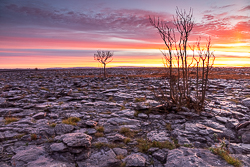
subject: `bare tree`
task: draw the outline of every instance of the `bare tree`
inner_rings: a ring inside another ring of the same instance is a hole
[[[152,25],[158,30],[160,35],[166,46],[168,51],[168,53],[162,51],[162,53],[164,57],[165,61],[164,60],[164,64],[168,69],[169,67],[170,75],[170,83],[173,82],[172,72],[173,66],[172,68],[173,62],[173,51],[172,53],[174,46],[176,40],[175,37],[174,29],[170,27],[169,27],[167,23],[165,23],[158,18],[156,21],[155,17],[153,20],[150,16],[149,19],[149,20]],[[170,96],[173,100],[174,99],[173,94],[174,96],[174,91],[173,84],[170,84]]]
[[[106,78],[106,65],[112,61],[113,59],[113,53],[110,51],[102,51],[98,50],[96,54],[94,54],[94,60],[95,60],[101,63],[102,65],[103,63],[104,69],[104,78]]]
[[[179,108],[185,106],[190,108],[195,106],[199,110],[203,107],[205,98],[205,94],[207,86],[208,78],[208,74],[213,64],[214,59],[214,55],[210,51],[210,37],[206,48],[206,52],[201,51],[199,42],[197,42],[196,46],[190,47],[193,51],[193,55],[187,55],[188,40],[194,25],[193,16],[193,12],[191,8],[188,13],[184,10],[179,10],[177,7],[176,12],[176,16],[173,16],[173,22],[171,27],[171,22],[165,22],[159,19],[153,19],[149,17],[150,24],[157,29],[166,47],[167,52],[161,51],[165,60],[164,65],[169,68],[169,76],[170,94],[170,98],[169,103],[176,105]],[[195,59],[197,68],[196,89],[196,98],[195,102],[191,96],[191,89],[192,81],[190,75],[190,68],[196,66],[193,63]],[[201,95],[200,99],[198,96],[199,65],[200,60],[202,62]],[[198,51],[198,56],[196,57],[194,56],[196,48]],[[174,57],[176,62],[177,68],[174,68]],[[213,60],[209,59],[213,58]]]
[[[211,38],[209,36],[208,42],[206,46],[206,50],[200,48],[200,44],[201,43],[197,42],[197,48],[199,55],[199,57],[202,62],[202,78],[201,93],[202,93],[200,101],[200,105],[202,106],[204,105],[205,95],[207,87],[208,79],[209,72],[210,72],[212,67],[214,63],[215,57],[213,53],[213,52],[210,51],[211,42]]]

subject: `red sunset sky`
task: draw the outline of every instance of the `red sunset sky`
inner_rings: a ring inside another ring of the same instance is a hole
[[[171,21],[175,12],[176,7],[187,10],[191,7],[193,10],[193,16],[195,24],[189,40],[190,44],[194,44],[200,35],[203,42],[210,36],[212,40],[212,49],[216,57],[215,66],[241,66],[250,67],[250,1],[248,0],[184,0],[128,0],[124,1],[114,0],[51,0],[47,1],[39,0],[1,0],[0,7],[0,68],[30,68],[69,67],[100,67],[100,64],[94,60],[93,56],[96,50],[110,50],[114,52],[114,59],[107,67],[120,66],[143,66],[161,67],[163,66],[160,49],[164,49],[165,47],[156,29],[151,26],[147,16],[158,17],[167,21]]]

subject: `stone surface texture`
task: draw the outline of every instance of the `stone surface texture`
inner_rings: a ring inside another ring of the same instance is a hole
[[[166,113],[158,95],[162,94],[157,90],[166,90],[165,94],[167,98],[170,88],[166,78],[157,75],[167,76],[165,69],[137,68],[124,69],[120,68],[111,68],[107,70],[109,77],[105,78],[100,77],[100,69],[75,69],[15,70],[0,70],[0,167],[76,167],[116,167],[123,166],[132,167],[136,166],[147,167],[192,167],[196,166],[213,167],[229,167],[225,160],[209,151],[209,147],[219,147],[224,138],[225,147],[230,151],[230,155],[241,159],[244,167],[250,166],[250,95],[250,79],[209,79],[206,95],[205,107],[200,114],[192,108],[183,107],[179,108],[175,106],[168,108]],[[196,91],[196,79],[190,79],[193,84],[190,88],[190,98],[195,101]],[[250,68],[231,68],[240,75],[250,75]],[[212,68],[218,72],[223,72],[224,68]],[[66,121],[69,117],[73,122]],[[175,145],[176,147],[169,147]]]

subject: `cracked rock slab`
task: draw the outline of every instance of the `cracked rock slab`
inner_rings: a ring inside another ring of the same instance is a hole
[[[32,161],[34,161],[38,159],[39,159],[40,156],[44,156],[46,153],[43,147],[33,147],[27,150],[23,150],[18,152],[17,153],[16,155],[12,157],[12,165],[18,167],[22,167],[26,164]]]
[[[167,161],[164,165],[164,167],[200,167],[198,166],[207,167],[215,166],[218,167],[233,167],[233,166],[228,164],[225,160],[221,159],[219,156],[215,155],[208,150],[204,149],[195,149],[182,147],[178,149],[171,150],[168,152]]]
[[[69,134],[61,135],[60,138],[67,146],[74,147],[81,147],[79,146],[86,147],[90,147],[91,145],[91,143],[92,137],[84,133],[67,133]]]
[[[86,161],[78,162],[77,163],[79,167],[118,167],[120,166],[120,162],[117,158],[116,160],[116,156],[112,149],[109,149],[111,150],[104,152],[102,149],[102,151],[91,155]]]
[[[165,132],[164,131],[162,132],[152,131],[147,134],[147,138],[151,141],[157,141],[162,142],[167,141],[171,142],[171,139],[167,136],[170,136]]]
[[[146,160],[145,158],[138,154],[132,154],[128,156],[124,159],[122,160],[126,163],[126,167],[141,167],[145,166]]]

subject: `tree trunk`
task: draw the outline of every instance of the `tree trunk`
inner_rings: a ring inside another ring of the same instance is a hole
[[[198,92],[199,88],[198,84],[199,86],[198,80],[199,82],[199,62],[197,62],[197,72],[196,76],[197,74],[196,83],[196,90],[197,96],[196,94],[196,99],[198,99],[199,93],[198,95],[199,90]]]
[[[106,78],[106,64],[102,64],[104,65],[104,78]]]

